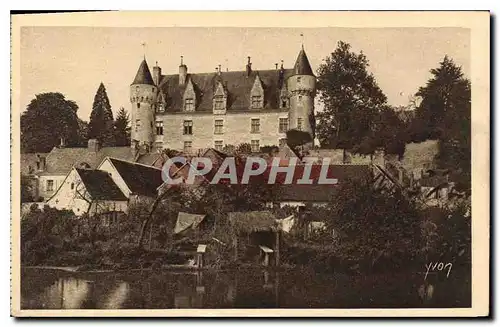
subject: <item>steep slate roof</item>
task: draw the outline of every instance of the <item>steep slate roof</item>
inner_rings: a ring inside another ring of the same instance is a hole
[[[107,172],[99,170],[82,169],[75,168],[80,176],[83,183],[88,193],[89,193],[93,200],[108,200],[123,201],[127,201],[126,197],[123,193],[113,181]]]
[[[141,63],[138,70],[133,82],[132,85],[139,84],[155,85],[151,73],[147,64],[146,60],[144,59]]]
[[[219,75],[215,73],[188,74],[185,85],[179,85],[179,75],[163,75],[160,81],[159,87],[166,97],[166,112],[178,112],[182,111],[183,105],[183,95],[189,79],[193,82],[194,88],[197,95],[195,112],[205,112],[213,110],[213,95],[218,82],[221,80],[228,93],[227,104],[227,111],[245,111],[250,110],[250,95],[257,73],[262,82],[264,90],[264,110],[269,109],[279,110],[279,101],[280,81],[285,80],[293,74],[293,70],[284,68],[282,77],[280,79],[280,70],[273,70],[266,70],[252,71],[248,77],[247,71],[239,71],[223,72]]]
[[[77,148],[63,148],[55,147],[46,157],[46,170],[41,174],[57,174],[64,175],[68,173],[73,166],[78,167],[84,163],[88,164],[90,168],[96,168],[105,157],[111,157],[134,161],[134,156],[130,147],[103,147],[96,152],[88,149],[87,147]]]
[[[133,194],[137,194],[142,195],[155,197],[157,194],[157,189],[163,182],[161,174],[163,172],[159,169],[140,164],[121,160],[114,158],[109,158],[109,159],[116,169]]]
[[[296,60],[296,62],[293,71],[294,71],[294,75],[314,75],[308,59],[306,54],[303,48],[302,48]]]

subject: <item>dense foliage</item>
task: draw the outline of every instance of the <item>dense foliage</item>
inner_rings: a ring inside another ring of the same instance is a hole
[[[116,117],[114,124],[114,129],[115,135],[114,139],[115,143],[115,146],[130,146],[131,133],[129,124],[130,122],[129,115],[125,109],[121,107]]]
[[[101,82],[94,98],[88,129],[88,139],[98,139],[103,146],[111,146],[115,144],[114,135],[114,128],[113,115],[104,84]]]
[[[48,152],[54,147],[60,145],[62,139],[66,146],[79,146],[85,141],[81,133],[81,125],[77,115],[78,106],[74,101],[66,99],[64,95],[60,93],[42,93],[36,95],[27,107],[26,111],[21,115],[21,152]]]

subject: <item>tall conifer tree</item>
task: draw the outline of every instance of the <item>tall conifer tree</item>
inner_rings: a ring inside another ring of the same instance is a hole
[[[112,146],[115,144],[114,137],[115,134],[113,116],[110,103],[106,91],[104,84],[101,82],[94,99],[88,130],[88,135],[89,139],[96,139],[100,141],[101,145],[106,146]]]

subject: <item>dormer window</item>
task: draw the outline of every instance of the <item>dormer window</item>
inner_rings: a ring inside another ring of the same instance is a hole
[[[160,113],[164,112],[165,109],[163,103],[159,103],[157,106],[157,112],[161,112]]]
[[[264,104],[264,87],[259,75],[256,75],[251,91],[250,96],[250,108],[253,109],[259,109],[263,108]]]
[[[186,98],[185,101],[185,111],[194,111],[195,107],[194,109],[194,99],[192,98]]]
[[[225,101],[223,96],[216,96],[214,99],[214,109],[217,110],[221,110],[225,109]]]
[[[262,96],[258,95],[253,95],[251,99],[251,108],[254,109],[258,109],[262,108]]]

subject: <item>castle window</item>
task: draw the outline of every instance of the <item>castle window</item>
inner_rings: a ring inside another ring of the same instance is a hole
[[[192,98],[186,98],[185,101],[185,111],[194,111],[195,107],[194,109],[194,99]]]
[[[301,118],[297,118],[297,130],[302,131],[303,125],[303,119]]]
[[[214,110],[223,110],[225,108],[224,97],[219,95],[215,97],[214,102]]]
[[[286,145],[287,144],[287,140],[286,138],[283,138],[279,139],[279,146],[282,147]]]
[[[185,120],[183,124],[183,134],[186,135],[192,135],[193,133],[193,121],[191,120]]]
[[[255,109],[262,108],[262,96],[258,95],[251,97],[251,108]]]
[[[223,120],[215,120],[214,125],[214,134],[223,134]]]
[[[214,146],[215,150],[222,151],[223,149],[223,141],[221,140],[218,140],[214,141]]]
[[[301,101],[302,101],[302,95],[299,95],[298,100]]]
[[[256,153],[260,151],[260,144],[259,140],[251,140],[251,151],[254,153]]]
[[[260,133],[260,119],[251,119],[251,133]]]
[[[184,141],[184,153],[191,153],[192,151],[192,141]]]
[[[75,185],[74,183],[71,183],[71,190],[73,190]]]
[[[301,76],[297,77],[297,83],[300,83],[301,81],[301,77],[299,77]]]
[[[137,103],[137,107],[139,110],[140,106],[140,103]]]
[[[138,132],[138,130],[140,127],[140,121],[138,118],[136,121],[135,127],[135,131]]]
[[[46,191],[54,191],[54,180],[47,180],[46,187]]]
[[[163,121],[157,121],[155,122],[156,128],[156,135],[163,135]]]
[[[279,133],[286,133],[288,130],[288,118],[279,118]]]

